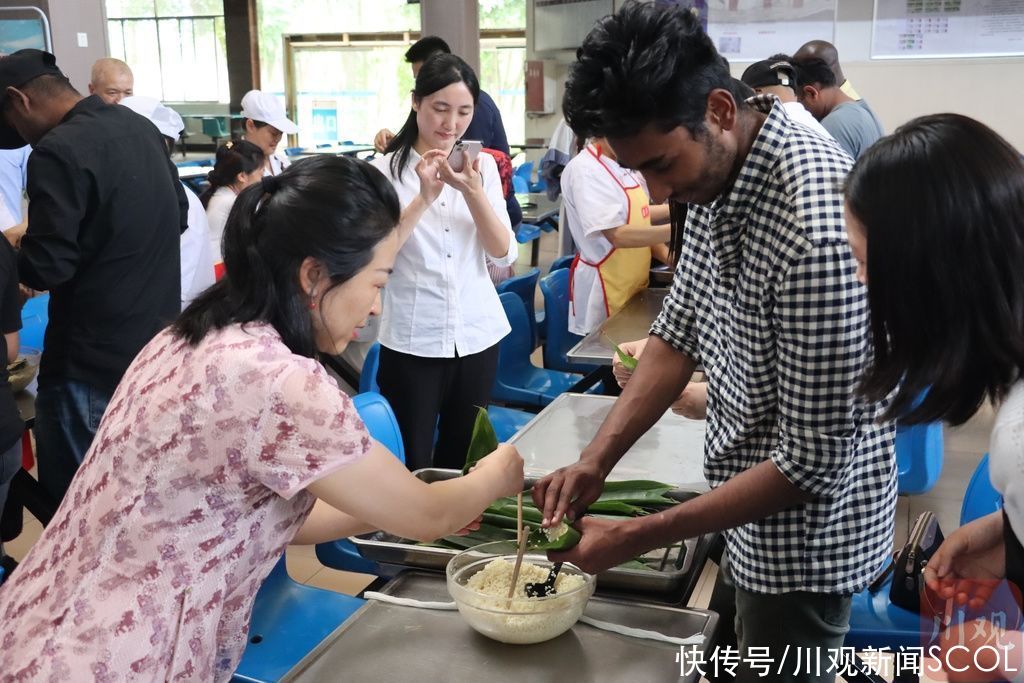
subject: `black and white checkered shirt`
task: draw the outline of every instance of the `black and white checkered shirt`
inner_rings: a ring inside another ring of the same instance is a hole
[[[810,502],[726,532],[732,575],[737,585],[751,592],[776,594],[795,590],[848,595],[867,586],[892,548],[896,484],[893,425],[875,423],[882,407],[862,402],[853,391],[871,355],[866,290],[855,278],[855,265],[845,235],[841,184],[853,161],[838,146],[794,122],[771,96],[750,99],[753,108],[768,114],[732,189],[709,206],[690,205],[682,249],[671,292],[651,331],[704,366],[709,381],[705,473],[713,487],[769,458],[793,484],[816,497]]]

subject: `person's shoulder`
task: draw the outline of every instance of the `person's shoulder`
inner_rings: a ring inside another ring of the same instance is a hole
[[[488,109],[489,110],[497,110],[497,105],[491,96],[485,91],[481,89],[477,101],[476,106]]]

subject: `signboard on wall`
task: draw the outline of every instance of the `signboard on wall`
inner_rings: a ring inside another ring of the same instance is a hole
[[[43,50],[52,50],[48,21],[40,9],[28,7],[18,8],[0,8],[0,56],[5,56],[22,49],[31,48]]]
[[[877,59],[1007,56],[1024,55],[1024,0],[875,0],[871,57]]]
[[[720,53],[731,61],[757,61],[778,53],[791,54],[809,40],[833,41],[835,24],[836,0],[708,0],[708,32]]]
[[[330,143],[334,144],[339,141],[338,132],[338,105],[336,100],[314,100],[312,104],[313,138],[314,142],[318,144]]]

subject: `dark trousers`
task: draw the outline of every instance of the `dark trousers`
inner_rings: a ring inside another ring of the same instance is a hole
[[[849,628],[851,596],[812,593],[800,591],[773,595],[752,593],[738,587],[733,583],[726,550],[720,563],[718,579],[709,609],[721,609],[717,647],[721,649],[729,645],[737,647],[741,657],[741,663],[734,675],[721,673],[716,677],[709,675],[710,680],[751,683],[769,680],[780,683],[830,683],[835,680],[835,670],[829,670],[829,651],[837,651],[842,647]],[[773,659],[768,679],[764,675],[763,666],[750,666],[752,657],[764,662],[766,654]],[[722,621],[731,611],[734,630]]]
[[[486,407],[489,402],[497,367],[499,346],[495,345],[479,353],[453,358],[430,358],[401,353],[382,346],[377,378],[381,393],[386,397],[395,413],[403,438],[407,466],[412,470],[433,466],[460,469],[464,464],[478,407]],[[438,439],[434,448],[435,427]]]
[[[83,382],[65,379],[40,382],[36,400],[36,416],[33,429],[36,441],[39,482],[49,495],[59,504],[91,445],[101,419],[112,394]]]

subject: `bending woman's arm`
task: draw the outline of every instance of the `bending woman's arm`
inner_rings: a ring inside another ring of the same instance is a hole
[[[479,462],[473,471],[463,477],[427,484],[412,475],[400,461],[379,443],[374,442],[371,452],[354,463],[309,485],[308,490],[339,513],[323,510],[300,530],[296,543],[308,543],[334,539],[378,529],[406,538],[429,541],[454,533],[472,522],[496,499],[518,493],[523,487],[523,462],[514,446],[505,444]]]

